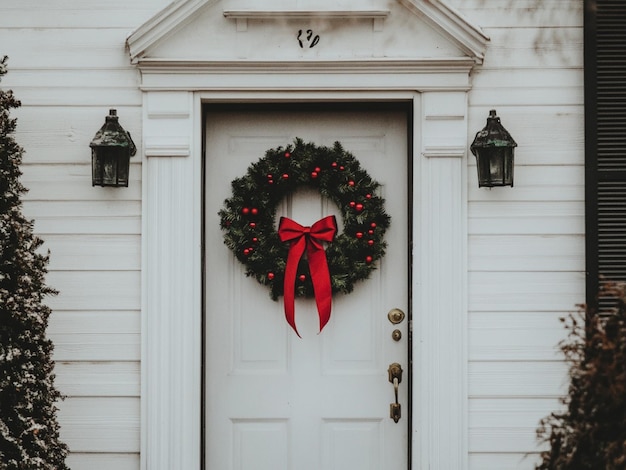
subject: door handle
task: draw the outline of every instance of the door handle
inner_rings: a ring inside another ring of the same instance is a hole
[[[389,382],[393,384],[394,390],[395,402],[390,404],[390,418],[394,420],[397,424],[401,417],[401,406],[398,400],[398,391],[399,385],[402,380],[402,375],[403,371],[401,365],[398,363],[393,363],[389,365],[388,372]]]
[[[398,308],[394,308],[389,311],[387,316],[390,322],[395,325],[400,323],[404,320],[405,316],[404,312]]]

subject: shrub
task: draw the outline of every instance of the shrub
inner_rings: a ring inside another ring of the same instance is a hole
[[[48,256],[40,253],[39,249],[43,242],[33,234],[33,223],[23,217],[21,197],[26,190],[19,181],[21,174],[20,167],[23,151],[12,136],[17,122],[9,117],[10,110],[21,106],[10,91],[0,91],[0,470],[66,470],[65,460],[68,450],[66,445],[60,442],[55,403],[61,396],[54,386],[52,344],[45,336],[50,310],[43,302],[44,297],[55,292],[44,284],[47,270]],[[6,56],[0,60],[0,79],[6,72]]]
[[[539,440],[544,443],[549,443],[549,449],[541,453],[542,462],[536,470],[626,470],[626,284],[607,286],[602,294],[603,298],[613,298],[615,306],[609,315],[591,315],[583,309],[563,320],[569,332],[567,338],[559,344],[569,366],[570,384],[567,396],[562,401],[566,408],[561,412],[555,412],[541,420],[537,433]]]

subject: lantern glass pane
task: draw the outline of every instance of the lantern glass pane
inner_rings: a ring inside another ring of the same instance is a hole
[[[490,152],[489,165],[489,178],[493,185],[501,185],[504,179],[504,153],[502,148],[494,148],[492,152]]]
[[[120,150],[118,154],[117,163],[117,186],[121,186],[128,187],[129,173],[130,155],[128,149],[125,148]]]
[[[124,147],[96,147],[92,149],[92,167],[93,177],[92,182],[94,186],[99,186],[128,187],[128,181],[130,157],[128,149]]]
[[[98,151],[96,148],[92,148],[92,186],[102,185],[102,167],[100,159],[98,157]]]
[[[103,160],[102,164],[103,166],[103,185],[108,186],[117,186],[117,167],[118,169],[117,149],[108,149],[103,149]]]
[[[509,147],[487,147],[479,150],[477,161],[479,183],[479,187],[509,186],[513,186],[513,153],[514,149]]]

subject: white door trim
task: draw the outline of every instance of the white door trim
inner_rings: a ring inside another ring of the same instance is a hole
[[[438,468],[461,470],[468,466],[467,333],[467,94],[470,70],[453,70],[440,88],[442,72],[413,71],[415,77],[387,75],[374,80],[366,75],[352,76],[348,71],[324,78],[323,85],[314,90],[314,80],[306,79],[306,88],[297,88],[297,79],[277,73],[263,76],[232,71],[225,74],[208,71],[173,74],[148,71],[144,75],[143,135],[142,282],[142,376],[141,465],[142,470],[201,469],[202,300],[202,102],[342,101],[412,101],[414,108],[413,131],[413,253],[412,281],[413,321],[413,378],[412,470]]]

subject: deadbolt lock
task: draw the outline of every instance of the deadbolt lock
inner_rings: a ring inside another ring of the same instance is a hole
[[[388,314],[388,318],[391,323],[393,324],[397,324],[401,323],[404,319],[405,315],[403,311],[397,308],[393,308],[395,309],[390,310]]]

